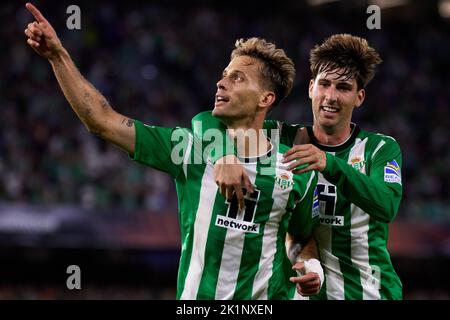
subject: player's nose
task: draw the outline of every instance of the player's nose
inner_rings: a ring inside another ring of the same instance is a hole
[[[337,100],[337,91],[335,87],[333,86],[331,86],[326,90],[325,95],[326,102],[330,104],[334,104]]]
[[[216,84],[217,88],[222,90],[226,90],[227,86],[226,82],[226,78],[224,77],[225,78],[221,78]]]

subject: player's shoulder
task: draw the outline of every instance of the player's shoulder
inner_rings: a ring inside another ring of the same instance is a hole
[[[264,122],[264,128],[271,129],[296,129],[304,127],[306,125],[300,124],[296,124],[283,121],[270,119],[266,119]]]
[[[362,138],[366,138],[373,143],[382,143],[392,145],[399,145],[397,141],[394,137],[384,134],[377,132],[366,131],[361,129],[360,134],[359,134]]]
[[[194,140],[196,140],[200,141],[200,139],[192,134],[192,130],[189,128],[179,127],[169,128],[165,128],[159,127],[160,130],[168,131],[166,133],[166,135],[170,137],[171,142],[175,145],[182,145],[189,146],[189,147],[194,144]],[[199,144],[198,142],[197,145]]]
[[[371,159],[375,157],[382,154],[391,154],[389,155],[401,153],[401,149],[399,144],[394,137],[380,133],[376,132],[372,132],[361,130],[360,136],[363,140],[367,138],[366,145],[366,150],[369,150]]]

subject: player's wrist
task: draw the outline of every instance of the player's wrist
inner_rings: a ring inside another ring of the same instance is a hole
[[[52,64],[64,61],[65,58],[66,60],[69,56],[69,54],[66,49],[62,46],[61,47],[53,50],[51,54],[48,58],[48,61]]]
[[[327,156],[326,152],[322,151],[321,150],[322,155],[321,153],[321,159],[319,167],[319,171],[322,172],[325,170],[327,162]]]
[[[322,169],[318,171],[320,171],[323,174],[329,174],[333,171],[334,163],[334,157],[333,155],[326,152],[324,152],[324,164]]]
[[[324,274],[323,269],[319,260],[315,258],[305,259],[298,257],[296,261],[296,263],[301,261],[304,265],[305,274],[310,272],[317,273],[319,277],[320,281],[320,288],[322,287],[324,280]]]

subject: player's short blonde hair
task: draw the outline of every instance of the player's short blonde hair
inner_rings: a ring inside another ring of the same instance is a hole
[[[358,90],[366,87],[369,82],[373,79],[375,72],[376,65],[380,64],[382,60],[376,50],[370,47],[366,39],[348,34],[335,34],[328,38],[321,44],[314,47],[310,52],[310,67],[313,79],[321,72],[333,72],[340,69],[343,71],[338,75],[347,78],[345,79],[355,78],[358,86]]]
[[[296,73],[293,61],[286,55],[285,51],[276,47],[275,44],[269,42],[261,38],[253,37],[248,39],[238,39],[235,44],[235,48],[231,54],[231,59],[240,56],[249,56],[257,59],[263,62],[263,65],[260,71],[261,73],[262,84],[275,93],[275,101],[272,106],[279,104],[291,91]]]

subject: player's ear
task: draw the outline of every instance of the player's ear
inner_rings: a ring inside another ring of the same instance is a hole
[[[311,79],[309,85],[309,98],[312,99],[312,92],[315,80],[313,79]]]
[[[271,106],[272,106],[275,101],[276,97],[274,92],[272,91],[264,91],[261,96],[260,99],[258,106],[262,108],[268,108]]]
[[[360,89],[357,94],[356,102],[355,103],[355,107],[359,107],[363,102],[365,98],[365,91],[364,89]]]

